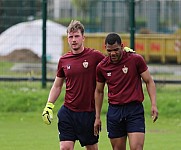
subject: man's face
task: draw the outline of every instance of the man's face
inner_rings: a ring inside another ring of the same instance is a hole
[[[71,49],[75,51],[79,50],[83,45],[84,37],[81,32],[82,31],[78,30],[73,32],[68,33],[67,39],[68,37],[68,43]]]
[[[123,48],[123,44],[121,44],[121,45],[116,42],[117,43],[112,44],[114,45],[106,44],[105,47],[106,48],[108,55],[109,55],[112,62],[115,63],[119,62],[120,58],[121,60]]]

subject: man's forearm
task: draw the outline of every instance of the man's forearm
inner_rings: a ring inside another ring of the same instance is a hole
[[[95,92],[95,104],[96,114],[96,118],[100,119],[98,118],[100,118],[101,112],[103,101],[103,97],[104,93],[101,93]]]

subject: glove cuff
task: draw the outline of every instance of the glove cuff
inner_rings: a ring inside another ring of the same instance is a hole
[[[46,107],[50,109],[53,109],[54,108],[54,104],[50,102],[47,102]]]

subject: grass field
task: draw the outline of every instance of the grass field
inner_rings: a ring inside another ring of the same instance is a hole
[[[42,121],[41,114],[46,102],[50,88],[52,83],[48,83],[47,88],[43,89],[41,87],[41,83],[37,82],[0,82],[0,107],[1,105],[0,114],[0,149],[4,150],[54,150],[59,149],[59,145],[57,129],[57,125],[56,114],[59,108],[63,101],[64,90],[56,104],[54,111],[54,122],[49,126],[45,125]],[[144,86],[145,97],[144,106],[145,106],[146,126],[146,138],[145,143],[144,150],[178,150],[181,146],[180,140],[181,138],[181,116],[180,118],[181,110],[181,85],[170,85],[159,84],[157,87],[157,99],[159,111],[159,118],[156,123],[152,123],[150,116],[150,102]],[[107,102],[105,99],[103,106],[102,120],[103,124],[103,128],[100,134],[99,149],[102,150],[110,150],[111,148],[109,141],[107,137],[105,122],[105,115],[107,108]],[[76,143],[75,150],[81,150],[84,149],[80,147],[79,143]]]
[[[54,150],[59,149],[59,145],[56,120],[55,118],[53,124],[49,126],[44,124],[41,119],[41,113],[1,113],[0,118],[0,127],[1,125],[0,132],[0,140],[1,150],[40,150]],[[180,140],[181,138],[181,120],[176,118],[164,118],[166,117],[159,118],[158,122],[153,124],[150,117],[146,117],[146,123],[147,127],[146,132],[146,137],[144,150],[178,150],[181,146]],[[105,119],[103,119],[103,129],[100,134],[99,149],[102,150],[111,150],[111,148],[106,132]],[[75,150],[82,150],[82,149],[77,141],[75,148]]]

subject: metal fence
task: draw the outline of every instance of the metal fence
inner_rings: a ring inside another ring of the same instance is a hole
[[[130,46],[130,20],[135,18],[135,50],[143,56],[147,62],[154,80],[160,83],[181,83],[181,14],[181,1],[177,0],[98,0],[43,0],[0,0],[0,77],[1,81],[16,81],[18,82],[26,80],[35,81],[41,81],[43,68],[42,66],[43,24],[42,16],[47,15],[46,30],[46,58],[47,62],[46,67],[46,77],[47,81],[52,81],[56,74],[57,63],[60,56],[68,50],[68,47],[65,39],[66,33],[66,27],[72,19],[79,19],[85,26],[87,38],[86,39],[85,46],[92,47],[104,52],[103,45],[103,41],[106,33],[111,32],[116,32],[120,34],[123,40],[124,46]],[[130,15],[131,2],[134,2],[134,17]],[[47,4],[46,14],[43,13],[43,2]],[[96,41],[92,40],[98,38]]]

